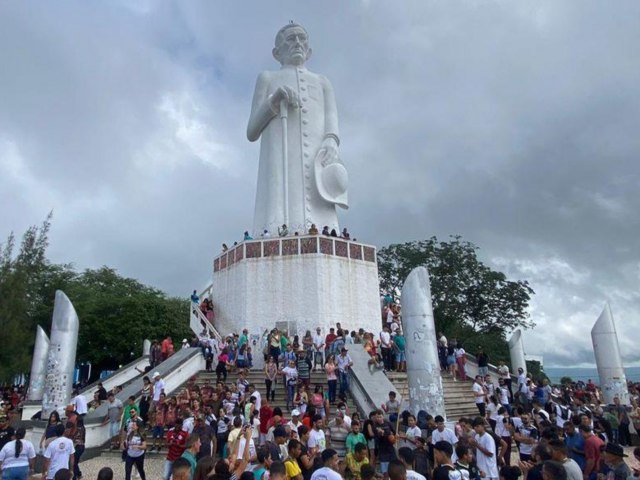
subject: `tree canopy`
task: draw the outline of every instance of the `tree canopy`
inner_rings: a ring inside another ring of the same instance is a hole
[[[487,351],[500,351],[499,357],[505,357],[506,347],[504,343],[506,333],[516,328],[532,328],[534,324],[529,317],[528,310],[530,298],[534,293],[526,281],[508,279],[504,273],[491,269],[478,258],[479,247],[454,235],[448,242],[438,241],[436,237],[424,240],[391,245],[378,250],[378,264],[381,293],[398,299],[404,281],[412,270],[419,266],[427,266],[430,276],[433,311],[437,329],[464,341],[466,350],[471,353],[480,345]]]
[[[160,339],[168,335],[180,339],[191,335],[187,319],[189,302],[187,298],[169,297],[159,290],[145,285],[134,279],[122,277],[113,268],[105,267],[77,272],[71,264],[53,264],[46,257],[51,215],[39,226],[31,227],[24,233],[19,251],[16,252],[15,237],[11,233],[6,242],[0,246],[0,327],[3,334],[3,346],[0,350],[0,380],[8,381],[16,374],[29,372],[37,324],[41,325],[49,335],[56,289],[64,291],[74,305],[80,320],[77,362],[92,362],[94,372],[115,368],[140,356],[144,339]]]

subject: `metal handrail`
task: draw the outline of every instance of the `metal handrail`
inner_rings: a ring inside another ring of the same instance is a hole
[[[223,340],[221,335],[213,325],[200,310],[199,306],[194,303],[190,303],[190,325],[192,330],[196,335],[200,335],[201,331],[202,324],[204,323],[207,334],[213,333],[215,339],[219,342]]]

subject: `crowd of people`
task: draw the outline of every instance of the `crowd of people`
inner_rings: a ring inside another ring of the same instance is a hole
[[[320,232],[314,223],[308,229],[296,230],[292,231],[286,224],[283,224],[277,228],[277,237],[281,238],[290,236],[311,235],[321,235],[329,237],[340,238],[344,240],[358,241],[356,238],[351,238],[351,235],[346,227],[339,232],[334,228],[330,229],[329,226],[324,226]],[[272,237],[272,232],[265,228],[260,234],[260,239],[267,239]],[[253,236],[246,230],[243,235],[243,241],[247,241],[254,240]],[[225,252],[229,250],[229,246],[224,242],[222,245],[222,251]],[[234,247],[238,245],[237,241],[233,243]],[[273,236],[276,236],[275,231]]]
[[[488,354],[480,349],[475,353],[479,372],[469,389],[479,414],[447,424],[441,416],[422,411],[414,415],[405,410],[393,391],[382,406],[364,415],[348,407],[349,369],[354,365],[348,350],[361,347],[370,354],[369,366],[387,371],[407,371],[400,306],[384,301],[382,328],[378,333],[343,328],[339,323],[326,334],[319,328],[299,336],[274,328],[262,333],[263,378],[258,385],[250,382],[248,373],[254,368],[249,330],[216,339],[204,332],[181,346],[202,348],[208,371],[215,372],[215,381],[197,382],[193,377],[179,393],[167,395],[162,375],[154,369],[175,352],[171,337],[153,343],[139,398],[131,397],[124,402],[118,399],[119,386],[108,393],[100,383],[93,400],[86,402],[77,390],[64,420],[55,412],[50,415],[38,448],[45,454],[44,479],[81,479],[80,463],[85,442],[84,415],[103,404],[107,406],[103,424],[109,428],[112,448],[122,451],[125,480],[130,480],[134,471],[145,480],[145,453],[155,451],[164,453],[164,479],[275,479],[318,480],[343,478],[364,479],[485,479],[626,480],[640,474],[626,465],[623,445],[631,445],[630,426],[640,422],[640,410],[634,401],[638,392],[632,387],[633,407],[629,409],[616,398],[613,405],[604,405],[599,390],[592,382],[552,387],[545,378],[538,382],[521,369],[513,377],[506,364],[500,361],[496,372],[489,372]],[[24,429],[11,429],[6,412],[19,407],[19,393],[7,391],[0,418],[0,461],[5,478],[26,478],[32,471],[36,449],[24,437]],[[442,372],[460,381],[467,379],[466,354],[461,344],[438,333]],[[285,408],[274,405],[277,390],[285,392]],[[312,372],[322,372],[323,382],[312,382]],[[113,478],[111,469],[102,469],[100,479]],[[640,462],[640,448],[633,453]]]

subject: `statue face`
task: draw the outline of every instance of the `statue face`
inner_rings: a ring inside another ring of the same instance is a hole
[[[284,65],[302,65],[307,59],[310,53],[308,37],[304,29],[298,26],[292,26],[284,31],[282,40],[278,46],[274,49],[274,56]]]

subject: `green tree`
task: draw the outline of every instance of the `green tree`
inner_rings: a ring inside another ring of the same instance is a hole
[[[63,290],[74,305],[80,320],[80,325],[77,362],[90,361],[96,374],[103,369],[113,369],[140,356],[144,339],[160,339],[169,334],[178,341],[191,335],[187,319],[189,299],[168,297],[161,291],[143,284],[134,279],[122,277],[114,270],[107,267],[77,273],[71,264],[51,264],[46,257],[51,213],[40,226],[30,227],[23,236],[19,251],[15,253],[15,235],[11,233],[6,242],[0,246],[0,328],[3,334],[3,346],[0,350],[0,381],[10,380],[15,374],[29,372],[36,325],[40,325],[49,333],[56,290]]]
[[[433,309],[437,329],[464,342],[466,350],[473,354],[478,346],[483,346],[486,351],[493,352],[491,360],[506,359],[505,333],[516,328],[530,328],[534,326],[528,315],[529,302],[533,291],[526,281],[510,281],[504,273],[491,269],[478,258],[478,247],[454,235],[449,242],[439,242],[436,237],[424,240],[391,245],[378,251],[378,263],[381,293],[390,295],[395,298],[399,296],[404,281],[411,271],[418,266],[427,266],[430,276]]]
[[[170,334],[178,343],[183,337],[190,338],[192,334],[187,321],[189,303],[187,299],[167,297],[163,292],[143,284],[134,279],[122,277],[113,269],[105,267],[95,270],[86,270],[77,276],[67,287],[67,294],[74,305],[80,319],[80,328],[77,361],[91,361],[97,369],[111,369],[141,356],[143,339],[161,339]]]
[[[567,376],[563,376],[560,380],[560,384],[563,385],[569,385],[573,383],[573,381],[571,377]]]
[[[46,249],[48,245],[48,234],[52,216],[51,212],[40,226],[31,226],[23,235],[19,250],[15,252],[15,237],[13,231],[8,237],[6,242],[0,246],[0,330],[3,336],[3,345],[0,349],[0,380],[5,381],[10,380],[16,373],[20,373],[30,370],[31,352],[34,341],[34,313],[38,306],[39,298],[37,294],[39,279],[48,266],[46,258]]]

